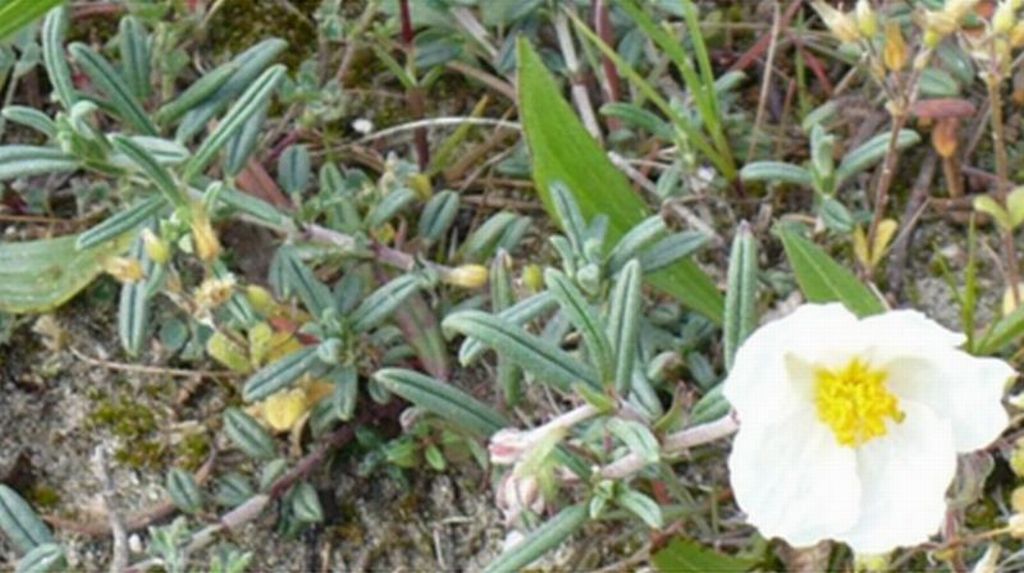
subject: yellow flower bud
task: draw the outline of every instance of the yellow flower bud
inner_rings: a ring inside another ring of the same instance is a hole
[[[1022,283],[1017,285],[1017,299],[1014,298],[1014,294],[1011,288],[1007,287],[1004,291],[1004,294],[1002,300],[1002,308],[1003,316],[1006,316],[1014,312],[1018,306],[1016,300],[1024,300],[1024,283]]]
[[[426,200],[430,198],[432,194],[432,186],[429,176],[422,174],[415,174],[407,178],[407,183],[410,189],[414,191],[418,198],[422,200]]]
[[[870,0],[858,0],[855,10],[856,21],[861,35],[866,39],[872,39],[878,31],[877,18],[876,14],[871,5]]]
[[[141,233],[144,249],[151,260],[158,264],[165,264],[170,260],[171,252],[168,243],[158,236],[149,228],[144,228]]]
[[[1006,34],[1010,32],[1016,23],[1016,16],[1013,4],[1007,0],[1003,0],[998,6],[992,18],[992,28],[995,33],[1000,34]]]
[[[219,306],[228,300],[233,293],[235,285],[235,280],[233,276],[229,276],[225,278],[209,278],[203,281],[195,291],[194,298],[197,307],[201,309],[212,309]]]
[[[1018,513],[1024,512],[1024,486],[1020,486],[1013,490],[1011,497],[1011,506],[1014,511]]]
[[[104,261],[103,267],[105,271],[111,275],[121,283],[134,283],[143,279],[145,275],[144,271],[139,261],[135,258],[123,257],[110,257]]]
[[[543,272],[539,266],[535,264],[531,264],[524,267],[522,273],[522,282],[530,291],[535,293],[538,292],[544,288]]]
[[[1008,525],[1009,532],[1011,536],[1017,539],[1024,538],[1024,514],[1016,513],[1009,518]]]
[[[445,283],[464,288],[478,288],[483,286],[487,283],[489,275],[488,269],[482,265],[474,264],[467,264],[455,268],[449,271],[444,278]]]
[[[947,4],[947,9],[940,12],[926,12],[924,20],[925,24],[925,35],[924,40],[926,45],[933,48],[943,38],[954,32],[959,25],[960,17],[954,16],[949,10]]]
[[[838,10],[822,0],[815,0],[812,5],[826,26],[837,39],[844,43],[854,42],[858,40],[860,36],[860,31],[856,21],[851,15]]]
[[[257,285],[250,285],[245,288],[245,294],[246,298],[256,311],[265,316],[272,316],[276,310],[276,303],[271,293],[266,289]]]
[[[885,27],[883,55],[883,60],[886,68],[890,71],[896,72],[902,70],[906,64],[908,55],[907,48],[901,29],[898,23],[894,21],[888,21]]]
[[[958,22],[967,16],[975,7],[978,4],[979,0],[947,0],[942,12]]]
[[[208,262],[216,258],[221,253],[221,246],[210,221],[209,216],[205,209],[202,205],[197,203],[192,210],[192,219],[191,224],[193,243],[196,255],[203,261]]]

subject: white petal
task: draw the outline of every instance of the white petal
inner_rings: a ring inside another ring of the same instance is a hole
[[[956,349],[924,355],[899,358],[888,365],[890,389],[899,397],[926,405],[940,417],[951,420],[956,451],[967,452],[985,447],[997,438],[1005,429],[1008,423],[1008,416],[1001,402],[1008,381],[1016,372],[1003,361],[995,358],[978,358]]]
[[[913,546],[924,542],[939,529],[946,510],[945,493],[955,474],[956,460],[952,431],[949,421],[938,418],[928,407],[909,401],[900,404],[907,417],[899,424],[892,424],[886,436],[870,441],[857,449],[857,470],[862,488],[862,509],[856,525],[835,538],[848,544],[856,553],[883,553],[902,546]]]
[[[809,303],[800,307],[790,314],[757,329],[738,350],[733,367],[724,383],[723,393],[738,413],[741,422],[769,423],[788,416],[807,401],[806,388],[794,383],[787,362],[787,356],[797,356],[806,364],[819,364],[823,357],[835,357],[844,353],[831,351],[832,348],[848,348],[844,333],[856,332],[857,318],[840,304],[818,305]]]
[[[869,343],[874,345],[880,352],[890,352],[919,354],[930,352],[942,348],[957,348],[966,341],[966,336],[948,329],[917,311],[911,310],[897,310],[867,317],[861,321],[861,327],[870,334]]]
[[[814,411],[807,409],[778,423],[765,425],[742,423],[728,462],[732,489],[738,505],[747,515],[747,521],[759,529],[766,538],[779,537],[798,547],[812,545],[824,539],[832,538],[850,528],[858,518],[861,490],[856,470],[855,450],[840,446],[831,431],[815,417]]]

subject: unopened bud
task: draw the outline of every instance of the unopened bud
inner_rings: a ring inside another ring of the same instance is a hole
[[[933,147],[940,156],[947,159],[951,158],[956,153],[958,146],[958,129],[959,123],[957,119],[953,118],[943,118],[937,122],[931,133],[931,139]]]
[[[883,61],[887,69],[894,72],[902,70],[906,65],[908,54],[907,48],[900,25],[894,21],[888,21],[885,27],[883,55]]]
[[[488,282],[489,271],[485,266],[476,264],[466,264],[452,269],[445,275],[443,279],[446,283],[463,288],[473,289],[482,287]]]
[[[875,36],[878,30],[877,17],[875,12],[871,5],[870,0],[858,0],[855,10],[856,19],[859,30],[862,36],[866,39],[870,40]]]
[[[123,257],[110,257],[104,262],[103,267],[106,272],[122,283],[134,283],[143,279],[145,275],[144,271],[139,261],[135,258]]]
[[[1009,534],[1013,537],[1019,539],[1024,538],[1024,514],[1018,513],[1010,516],[1008,523]]]
[[[158,236],[149,228],[144,228],[141,233],[144,249],[151,260],[158,264],[165,264],[169,261],[171,254],[169,244]]]
[[[1012,491],[1011,498],[1011,506],[1014,511],[1018,513],[1024,513],[1024,486],[1019,486]]]
[[[424,174],[415,174],[407,178],[407,184],[411,190],[412,189],[419,199],[424,200],[424,201],[430,198],[433,192],[430,177]]]
[[[544,285],[543,273],[539,265],[533,264],[529,264],[524,267],[522,273],[522,283],[532,292],[538,292],[543,289]]]
[[[191,225],[194,249],[197,256],[203,261],[208,262],[216,258],[221,253],[221,246],[210,221],[209,216],[205,208],[200,204],[196,204],[192,211],[192,218]]]
[[[815,0],[812,5],[815,10],[819,15],[826,26],[837,39],[844,43],[854,42],[858,40],[860,36],[860,31],[857,23],[851,15],[843,12],[835,8],[821,0]]]
[[[247,300],[253,307],[256,311],[266,316],[272,315],[275,309],[276,304],[272,295],[268,290],[257,285],[250,285],[245,288],[245,296]]]
[[[541,494],[538,479],[532,475],[517,475],[517,471],[512,471],[505,476],[498,486],[496,494],[496,504],[505,516],[506,524],[510,525],[514,524],[526,509],[537,515],[544,510],[544,500]]]

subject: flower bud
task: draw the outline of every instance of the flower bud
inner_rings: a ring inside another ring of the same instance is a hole
[[[534,475],[517,475],[516,470],[506,474],[498,486],[496,493],[496,505],[504,513],[506,524],[510,525],[517,521],[520,515],[527,510],[535,514],[541,513],[544,509],[545,503],[540,491],[539,481]]]
[[[940,156],[947,159],[951,158],[956,153],[958,146],[958,129],[959,123],[956,118],[943,118],[938,121],[931,133],[931,139],[933,147]]]
[[[201,204],[196,204],[192,210],[192,218],[191,225],[194,249],[197,256],[204,262],[208,262],[216,258],[221,253],[221,246],[211,223],[207,212]]]
[[[530,291],[535,293],[538,292],[544,288],[544,284],[543,273],[539,265],[533,264],[524,266],[522,273],[522,282]]]
[[[900,27],[898,23],[894,21],[888,21],[885,27],[883,55],[883,61],[887,69],[894,72],[902,70],[906,64],[908,55],[906,44]]]
[[[855,10],[856,22],[861,35],[866,39],[872,39],[878,31],[877,18],[876,14],[871,5],[870,0],[858,0]]]
[[[1004,317],[1014,312],[1018,306],[1018,301],[1024,300],[1024,283],[1017,284],[1017,296],[1015,297],[1011,288],[1007,287],[1004,292],[1002,300],[1002,311]]]
[[[1011,506],[1015,513],[1024,513],[1024,486],[1019,486],[1012,491],[1011,498]]]
[[[103,267],[105,271],[111,275],[117,280],[122,283],[134,283],[143,279],[145,275],[144,271],[139,261],[135,258],[123,257],[110,257],[104,261]]]
[[[840,42],[847,43],[857,41],[860,37],[860,32],[857,22],[851,15],[838,10],[830,5],[821,0],[815,0],[812,5],[830,31]]]
[[[500,430],[491,436],[488,446],[491,463],[495,465],[510,465],[518,461],[530,444],[530,433],[514,428],[509,427]]]
[[[446,283],[463,288],[473,289],[482,287],[488,282],[489,272],[485,266],[476,264],[466,264],[452,269],[445,275],[443,279]]]
[[[276,309],[276,303],[271,293],[266,289],[257,285],[248,285],[245,290],[245,295],[247,300],[253,307],[257,311],[265,316],[269,316],[273,315]]]
[[[1019,48],[1024,46],[1024,21],[1020,21],[1014,25],[1009,34],[1010,43],[1012,48]]]
[[[1008,523],[1008,531],[1011,536],[1018,539],[1024,538],[1024,514],[1018,513],[1010,516]]]
[[[158,236],[149,228],[144,228],[141,233],[144,249],[151,260],[158,264],[165,264],[169,261],[171,254],[169,244]]]
[[[418,198],[425,201],[430,198],[433,192],[430,177],[424,174],[414,174],[407,178],[407,184],[411,190],[413,190]]]
[[[1024,477],[1024,440],[1018,440],[1012,453],[1009,459],[1009,464],[1012,471],[1019,477]]]

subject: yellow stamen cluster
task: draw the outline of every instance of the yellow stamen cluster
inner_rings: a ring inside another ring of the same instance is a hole
[[[887,374],[884,370],[874,369],[864,361],[855,358],[838,370],[818,369],[815,373],[815,401],[820,419],[830,427],[841,445],[855,447],[887,434],[886,420],[890,419],[898,423],[904,419],[904,414],[899,408],[899,401],[886,387]]]

